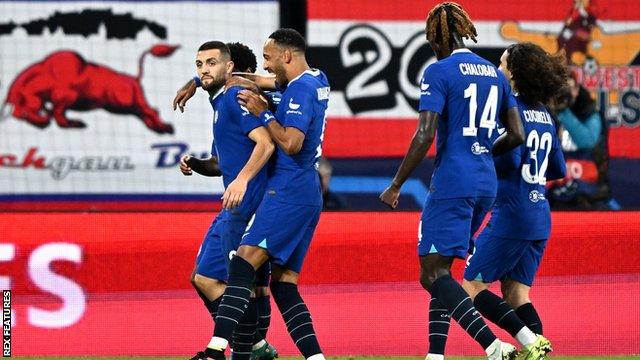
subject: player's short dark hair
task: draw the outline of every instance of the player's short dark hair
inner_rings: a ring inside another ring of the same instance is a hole
[[[515,43],[507,48],[507,68],[511,74],[515,89],[523,98],[526,103],[533,105],[539,103],[548,105],[550,100],[558,95],[566,85],[569,75],[569,71],[566,62],[566,58],[563,51],[551,55],[539,46],[530,42]]]
[[[204,43],[199,47],[198,51],[201,51],[217,49],[221,52],[222,55],[228,58],[231,58],[231,54],[228,46],[224,43],[220,41],[209,41]]]
[[[234,71],[243,72],[255,72],[257,68],[257,60],[255,55],[251,49],[247,46],[239,42],[233,43],[227,43],[228,48],[230,51],[231,60],[234,62]]]
[[[272,33],[269,37],[274,40],[274,42],[280,46],[290,48],[299,51],[306,52],[306,43],[304,37],[297,31],[293,29],[289,28],[281,28]]]
[[[458,4],[454,2],[444,2],[434,7],[429,13],[427,17],[426,26],[427,38],[429,42],[434,42],[440,44],[445,51],[449,52],[452,38],[451,33],[455,33],[462,38],[467,38],[477,42],[477,31],[469,16],[463,8]]]

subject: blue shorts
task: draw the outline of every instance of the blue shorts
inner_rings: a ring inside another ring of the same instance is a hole
[[[418,249],[419,257],[434,253],[449,257],[465,258],[469,249],[471,238],[481,225],[484,218],[493,204],[495,198],[491,197],[436,199],[427,196],[419,225],[418,238]]]
[[[271,259],[271,263],[292,271],[300,273],[303,263],[320,216],[321,206],[297,205],[281,202],[277,198],[266,195],[249,224],[243,236],[241,245],[257,246],[266,249]]]
[[[239,246],[248,223],[248,221],[233,214],[226,212],[221,212],[217,218],[213,221],[207,233],[196,258],[196,274],[222,281],[226,281],[228,277],[227,271],[231,258],[235,255],[236,251]],[[257,286],[268,286],[270,273],[270,264],[267,263],[257,270],[256,281]]]
[[[509,278],[528,286],[532,286],[534,278],[540,264],[547,240],[531,240],[509,239],[491,235],[487,228],[476,240],[475,252],[469,259],[464,274],[464,278],[469,281],[480,281],[484,283],[490,283]]]
[[[198,252],[196,259],[196,273],[205,277],[222,281],[226,281],[228,276],[226,263],[222,248],[221,229],[219,217],[216,217],[213,221],[208,230]]]

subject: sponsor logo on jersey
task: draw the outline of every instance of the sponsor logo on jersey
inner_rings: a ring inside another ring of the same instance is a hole
[[[327,100],[329,99],[330,87],[317,88],[318,100],[322,101],[323,100]]]
[[[302,115],[302,113],[299,109],[301,105],[293,102],[293,98],[291,98],[289,103],[288,106],[289,110],[286,111],[286,114],[295,114]]]
[[[300,108],[300,104],[297,104],[293,102],[293,98],[291,98],[289,104],[289,108],[293,110],[296,110]]]
[[[476,142],[472,145],[471,149],[472,153],[476,155],[480,155],[486,153],[490,152],[489,151],[487,148],[481,145],[477,142]]]
[[[431,95],[431,94],[428,90],[430,84],[426,84],[423,82],[422,81],[420,85],[421,95]]]

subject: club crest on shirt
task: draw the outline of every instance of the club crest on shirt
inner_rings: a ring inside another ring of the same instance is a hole
[[[540,192],[537,190],[532,190],[529,194],[529,200],[534,203],[537,203],[546,199],[544,194]]]

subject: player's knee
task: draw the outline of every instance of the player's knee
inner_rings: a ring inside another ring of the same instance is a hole
[[[420,282],[424,289],[430,292],[430,290],[434,282],[439,278],[443,276],[450,275],[450,271],[448,267],[444,264],[438,261],[421,261]],[[434,259],[438,260],[437,258]]]
[[[268,254],[266,250],[257,246],[243,245],[238,248],[236,255],[243,259],[252,265],[256,269],[263,265],[269,258]]]
[[[529,297],[528,294],[524,294],[516,292],[512,292],[505,296],[504,298],[507,303],[510,306],[515,309],[527,303],[531,302]]]
[[[424,289],[430,292],[433,284],[438,278],[446,274],[447,273],[443,273],[437,269],[421,269],[420,278],[420,283]]]
[[[192,282],[193,286],[200,291],[206,294],[210,298],[214,298],[218,297],[213,294],[221,294],[224,292],[226,285],[225,283],[219,280],[209,278],[199,275],[195,275]]]
[[[269,287],[265,286],[258,286],[254,288],[255,296],[255,297],[259,297],[270,296],[270,292]]]
[[[464,290],[468,293],[472,300],[475,299],[476,295],[482,291],[488,289],[490,284],[486,284],[478,281],[473,281],[463,280],[462,286]]]
[[[517,308],[520,306],[531,302],[529,296],[529,287],[525,285],[517,283],[513,281],[506,281],[502,283],[501,288],[504,300],[513,308]]]

